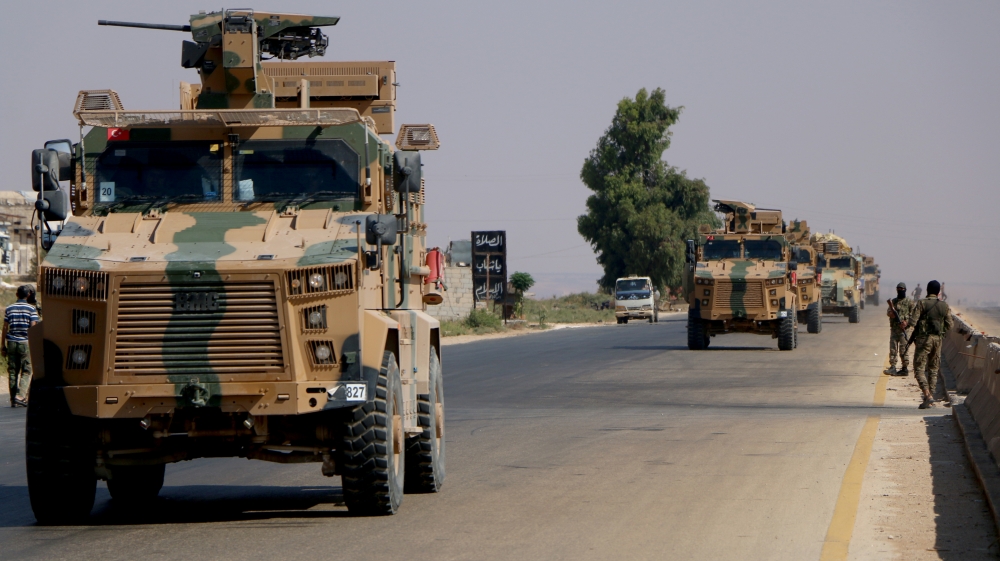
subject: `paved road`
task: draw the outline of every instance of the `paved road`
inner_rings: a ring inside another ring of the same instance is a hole
[[[447,347],[444,361],[447,400],[448,480],[440,495],[407,495],[400,514],[386,518],[353,518],[343,508],[338,479],[322,478],[318,466],[272,464],[242,460],[200,460],[167,466],[166,484],[154,512],[146,520],[118,516],[102,484],[89,525],[67,528],[36,527],[28,503],[23,464],[23,410],[0,409],[0,554],[2,559],[392,559],[818,559],[846,468],[871,406],[886,347],[884,315],[870,309],[858,326],[829,316],[822,335],[800,334],[800,348],[793,352],[778,352],[774,340],[757,336],[716,337],[709,351],[686,351],[683,320],[576,329]],[[897,415],[919,414],[915,409],[898,409]]]

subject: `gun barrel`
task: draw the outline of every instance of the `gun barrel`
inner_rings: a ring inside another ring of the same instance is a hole
[[[192,31],[190,25],[155,24],[131,22],[127,22],[104,20],[98,20],[98,26],[114,26],[138,28],[166,30],[188,32]]]

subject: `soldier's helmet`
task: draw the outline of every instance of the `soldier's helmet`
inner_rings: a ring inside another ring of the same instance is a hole
[[[905,290],[906,288],[906,286],[904,282],[899,282],[901,283],[898,283],[896,288]]]

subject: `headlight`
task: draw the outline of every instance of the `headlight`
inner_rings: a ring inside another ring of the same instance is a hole
[[[774,296],[775,296],[777,292],[776,289],[770,289],[769,294],[769,295]]]
[[[297,289],[301,286],[301,282],[300,280],[296,278],[291,281],[291,286],[293,289]]]
[[[348,277],[345,273],[341,272],[337,272],[334,276],[334,281],[336,286],[342,286],[346,285]]]
[[[318,345],[315,349],[315,356],[318,361],[325,361],[329,359],[331,355],[331,350],[328,346],[324,345]]]
[[[323,318],[322,314],[319,310],[315,310],[310,312],[308,316],[308,320],[311,327],[318,328],[322,326],[323,322]]]
[[[75,278],[73,285],[74,289],[78,292],[85,292],[90,286],[90,282],[86,278],[82,277]]]
[[[89,328],[90,324],[90,318],[82,314],[77,320],[77,325],[81,331],[85,331]]]
[[[51,282],[52,288],[60,292],[65,286],[65,279],[62,277],[54,277]]]
[[[87,353],[82,349],[78,349],[72,352],[71,358],[72,362],[77,365],[84,365],[87,361]]]
[[[325,283],[325,279],[321,273],[314,273],[308,278],[309,285],[312,289],[317,290],[322,289]]]

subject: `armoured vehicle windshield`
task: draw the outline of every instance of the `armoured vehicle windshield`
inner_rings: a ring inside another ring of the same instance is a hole
[[[864,270],[864,273],[869,274],[875,274],[879,271],[877,271],[877,266],[871,265],[867,265]]]
[[[707,261],[727,259],[739,259],[741,255],[741,250],[739,240],[719,240],[709,239],[703,246],[703,258]]]
[[[838,258],[830,258],[828,262],[828,268],[837,269],[852,269],[853,265],[853,257],[840,257]]]
[[[356,201],[359,191],[360,157],[343,139],[247,140],[233,149],[233,187],[232,200],[243,202],[273,202],[295,200],[301,207],[319,201]],[[222,200],[224,156],[223,143],[219,141],[129,142],[113,142],[97,157],[95,173],[98,190],[96,204],[101,205],[123,205],[148,201],[169,202],[202,202]]]
[[[744,254],[746,259],[779,261],[783,259],[781,242],[776,240],[746,240],[744,243]]]
[[[242,143],[234,154],[236,177],[236,192],[233,199],[241,201],[261,200],[274,201],[307,195],[312,199],[332,200],[337,199],[355,199],[358,193],[360,158],[343,139],[317,139],[308,141],[298,140],[253,140]]]
[[[220,142],[130,142],[126,143],[111,143],[96,160],[97,204],[107,204],[158,199],[170,199],[202,201],[218,200],[221,196],[220,190],[223,162]]]
[[[793,260],[800,264],[811,264],[812,262],[811,255],[807,250],[800,248],[793,248],[792,250]]]

